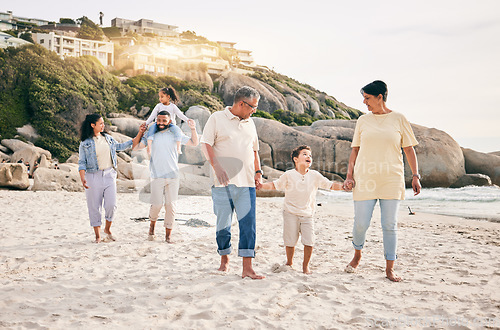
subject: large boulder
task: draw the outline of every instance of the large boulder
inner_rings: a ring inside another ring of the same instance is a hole
[[[34,173],[34,184],[32,188],[33,191],[57,191],[64,190],[72,192],[76,192],[83,191],[84,189],[81,183],[80,176],[78,172],[78,166],[75,164],[63,164],[67,166],[63,170],[61,163],[61,169],[38,168]],[[72,165],[72,168],[68,167]]]
[[[52,157],[50,152],[46,150],[24,142],[14,139],[5,139],[0,142],[4,145],[15,152],[11,155],[10,162],[15,163],[22,159],[30,164],[29,172],[32,173],[34,167],[35,161],[40,163],[41,156],[45,155],[47,159],[51,159]]]
[[[139,131],[140,125],[145,122],[132,116],[126,116],[128,117],[108,118],[113,125],[117,127],[118,132],[128,136],[129,137],[135,137]]]
[[[207,121],[211,114],[211,112],[206,107],[199,105],[195,106],[191,106],[185,113],[186,116],[191,119],[195,120],[198,129],[199,128],[202,132],[204,128]]]
[[[271,113],[278,109],[288,110],[287,103],[283,95],[276,90],[276,89],[265,83],[253,78],[232,72],[226,72],[216,80],[219,83],[218,92],[223,99],[225,105],[232,105],[236,91],[243,86],[249,86],[255,88],[260,94],[260,99],[258,109]]]
[[[454,183],[449,187],[452,188],[459,188],[469,186],[491,186],[492,184],[491,179],[487,175],[481,174],[466,174],[461,177]]]
[[[468,174],[473,174],[475,173],[484,174],[490,177],[493,184],[500,186],[500,156],[493,154],[484,153],[476,151],[471,149],[463,148],[463,154],[465,158],[465,169]]]
[[[0,162],[4,161],[4,160],[8,162],[10,162],[11,156],[1,151],[0,152]]]
[[[125,162],[119,162],[117,165],[117,178],[122,179],[134,180],[139,179],[149,179],[150,173],[149,166],[132,162],[129,163]]]
[[[209,177],[197,175],[186,172],[180,171],[179,174],[180,181],[179,190],[179,195],[190,195],[207,196],[211,195],[211,187],[213,184],[213,180]]]
[[[78,164],[79,158],[79,154],[77,153],[73,153],[66,161],[66,163],[71,163]]]
[[[259,141],[259,154],[260,162],[262,165],[266,165],[270,167],[274,166],[273,165],[272,150],[269,144],[266,143],[260,140]]]
[[[17,128],[16,129],[17,133],[21,136],[25,138],[27,140],[33,142],[40,137],[34,128],[29,124],[27,124],[21,127]]]
[[[182,149],[182,153],[179,157],[179,163],[189,164],[194,165],[203,165],[206,160],[200,145],[197,146],[183,146]]]
[[[23,164],[4,163],[0,163],[0,187],[10,188],[24,190],[29,188],[30,184],[28,176],[28,171],[27,167]]]
[[[262,118],[253,118],[258,132],[259,139],[270,146],[272,150],[272,157],[273,163],[271,167],[284,171],[295,167],[290,155],[293,149],[300,145],[307,145],[311,147],[314,160],[312,168],[319,171],[325,176],[330,177],[335,173],[344,176],[347,172],[347,163],[350,153],[350,142],[336,140],[319,137],[298,131],[279,122]]]
[[[299,114],[303,114],[305,111],[304,106],[300,99],[297,98],[291,95],[287,95],[285,99],[286,99],[287,105],[289,110],[295,113]]]
[[[448,187],[454,183],[465,174],[464,158],[461,148],[453,138],[443,131],[433,128],[428,128],[423,126],[412,124],[412,128],[416,138],[419,143],[415,148],[417,156],[419,171],[422,177],[421,181],[423,186],[427,188],[434,187]],[[405,158],[405,181],[407,186],[411,186],[412,176],[411,170]]]

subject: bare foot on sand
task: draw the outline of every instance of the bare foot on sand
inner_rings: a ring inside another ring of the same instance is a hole
[[[222,257],[221,255],[221,263],[219,268],[218,271],[227,272],[229,269],[229,257],[227,255],[223,255]]]
[[[242,274],[242,278],[249,277],[252,279],[263,279],[266,277],[261,275],[256,274],[254,270],[252,269],[248,269],[250,270],[244,270]]]
[[[386,269],[386,278],[394,282],[401,282],[402,280],[403,279],[395,274],[393,269]]]
[[[303,273],[307,275],[308,275],[312,274],[312,270],[311,272],[308,266],[303,266]]]
[[[353,258],[350,263],[346,266],[345,271],[349,273],[354,273],[359,265],[361,260],[361,250],[355,250],[355,253]]]

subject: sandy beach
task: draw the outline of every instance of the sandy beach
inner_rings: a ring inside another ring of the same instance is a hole
[[[378,328],[500,328],[500,224],[496,223],[420,213],[411,216],[402,208],[399,217],[399,244],[396,271],[405,281],[393,283],[385,279],[381,228],[378,207],[368,233],[362,262],[357,273],[349,275],[342,270],[352,257],[351,233],[353,212],[350,204],[321,203],[316,212],[316,244],[311,263],[312,276],[300,272],[303,250],[300,242],[295,256],[295,270],[286,270],[284,249],[282,239],[282,198],[257,198],[257,244],[254,264],[256,271],[267,276],[264,280],[241,279],[241,260],[233,250],[229,274],[217,272],[219,257],[216,252],[215,227],[192,227],[185,225],[185,220],[199,219],[214,225],[211,197],[181,196],[178,203],[178,215],[172,238],[177,242],[169,245],[162,240],[163,222],[157,225],[158,241],[147,241],[148,222],[131,219],[147,217],[149,206],[139,194],[118,194],[118,214],[112,228],[117,242],[92,244],[93,234],[88,219],[84,193],[18,191],[0,190],[1,227],[0,236],[0,328],[58,329],[67,328],[194,328],[283,329],[361,329],[370,326]],[[237,246],[238,226],[233,224],[233,247]]]

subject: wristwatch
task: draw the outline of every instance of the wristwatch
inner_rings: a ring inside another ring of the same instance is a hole
[[[418,174],[414,174],[411,176],[416,177],[420,180],[421,179],[421,175],[417,173]]]
[[[254,172],[256,173],[255,174],[259,173],[263,175],[263,171],[262,170],[258,170]]]

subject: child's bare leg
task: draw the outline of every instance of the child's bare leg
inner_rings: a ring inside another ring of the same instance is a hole
[[[151,220],[150,222],[149,235],[154,235],[154,233],[156,221]]]
[[[172,229],[166,228],[165,227],[166,231],[166,234],[165,239],[167,243],[172,243],[171,240],[171,235]]]
[[[310,246],[304,245],[304,252],[303,269],[303,273],[307,274],[311,274],[312,273],[309,269],[309,264],[311,257],[313,249],[313,246]]]
[[[100,231],[101,227],[100,226],[97,226],[93,227],[95,235],[95,243],[100,243],[101,241],[100,235]]]
[[[293,258],[295,250],[295,247],[292,247],[286,246],[286,253],[287,261],[286,265],[291,266],[292,266],[293,262]]]

